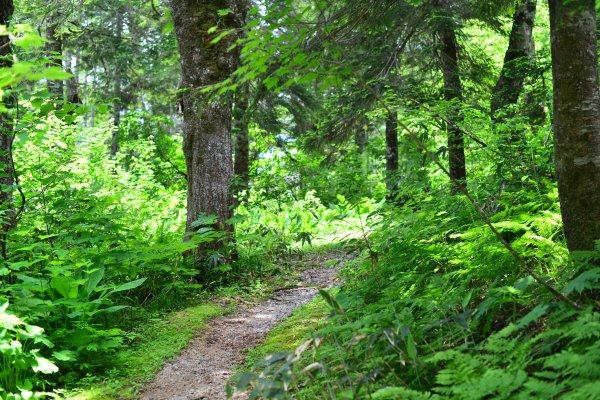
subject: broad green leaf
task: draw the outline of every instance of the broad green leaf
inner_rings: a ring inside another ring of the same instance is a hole
[[[73,278],[69,276],[62,275],[58,275],[50,281],[50,286],[63,296],[64,298],[73,299],[77,297],[78,293],[79,282]]]
[[[415,360],[416,360],[417,356],[417,350],[415,342],[411,332],[409,330],[406,337],[407,353],[410,359]]]
[[[77,359],[77,355],[74,351],[66,350],[60,350],[62,351],[57,351],[53,352],[53,357],[58,360],[61,361],[73,361]]]
[[[118,292],[120,292],[134,289],[138,287],[143,284],[146,279],[147,278],[142,278],[120,285],[116,287],[112,290],[113,293]]]
[[[32,367],[33,371],[35,372],[39,372],[45,374],[51,374],[59,371],[58,367],[53,363],[49,360],[43,357],[36,355],[34,355],[37,365],[33,366]]]
[[[84,288],[87,294],[91,294],[103,278],[105,273],[104,268],[97,268],[87,274],[86,280],[84,284]]]
[[[43,77],[49,80],[65,80],[69,79],[74,76],[73,75],[64,71],[62,68],[58,67],[49,67],[45,69],[43,73]]]

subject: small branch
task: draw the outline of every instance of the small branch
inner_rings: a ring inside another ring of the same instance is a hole
[[[280,287],[272,289],[273,292],[285,291],[290,290],[304,288],[306,288],[306,286],[300,285],[290,285],[288,286]]]
[[[188,179],[188,174],[184,172],[179,169],[169,158],[164,155],[160,149],[158,143],[156,143],[156,150],[158,153],[160,158],[164,161],[171,165],[174,170],[179,174],[184,177],[187,182]]]
[[[452,127],[460,130],[460,132],[464,134],[470,138],[478,144],[484,148],[489,146],[473,134],[465,130],[460,127],[453,121],[443,116],[417,100],[409,97],[406,98],[411,101],[412,101],[429,112],[433,114],[433,116],[438,118],[445,122]]]

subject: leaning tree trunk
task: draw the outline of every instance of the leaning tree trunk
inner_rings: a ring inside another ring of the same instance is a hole
[[[398,159],[399,155],[398,148],[398,124],[396,115],[390,112],[386,119],[386,179],[387,199],[390,201],[395,201],[398,194],[398,170],[399,164]]]
[[[188,176],[187,232],[193,232],[197,228],[195,222],[203,215],[213,215],[217,217],[216,230],[232,233],[234,227],[226,221],[232,216],[233,197],[232,192],[233,169],[231,136],[232,124],[231,101],[208,99],[201,93],[201,89],[227,79],[239,64],[236,52],[227,51],[234,38],[227,36],[215,44],[210,43],[222,30],[238,28],[242,18],[239,1],[229,0],[170,0],[176,35],[178,40],[181,59],[182,77],[181,78],[184,140],[183,146]],[[205,256],[208,250],[223,252],[226,241],[220,241],[201,245],[196,253],[197,259]],[[235,12],[219,17],[219,11],[225,8]],[[208,29],[214,26],[220,27],[218,32],[209,34]]]
[[[550,0],[551,40],[554,98],[554,113],[553,124],[558,185],[562,216],[569,251],[593,249],[595,240],[600,239],[600,94],[598,86],[598,71],[595,0]]]
[[[459,192],[456,182],[462,185],[466,185],[466,163],[464,144],[464,136],[457,124],[458,120],[459,110],[456,102],[461,100],[462,96],[462,89],[458,66],[457,45],[456,37],[454,27],[451,18],[446,16],[439,32],[441,44],[441,54],[440,61],[443,75],[444,87],[444,96],[445,100],[453,103],[447,128],[448,140],[449,172],[452,179],[452,187],[451,191],[455,194]]]
[[[0,163],[1,167],[0,186],[0,249],[3,260],[7,260],[7,249],[6,251],[8,233],[15,225],[15,212],[13,200],[14,170],[12,155],[13,129],[13,121],[10,112],[0,113]],[[0,67],[5,68],[12,66],[12,50],[10,44],[10,38],[7,36],[0,36]],[[9,24],[14,8],[12,0],[0,0],[0,24],[5,25]],[[9,94],[5,95],[3,99],[4,106],[8,109],[14,108],[16,101],[15,95],[8,90]]]
[[[494,120],[501,122],[505,119],[497,116],[497,112],[502,109],[508,106],[517,104],[519,96],[523,89],[524,80],[529,74],[529,69],[528,64],[533,64],[535,61],[535,47],[533,35],[533,30],[536,11],[536,0],[521,0],[517,2],[507,50],[505,54],[504,63],[498,80],[492,93],[491,104],[491,115]],[[517,135],[513,134],[510,140],[513,141],[518,139]]]

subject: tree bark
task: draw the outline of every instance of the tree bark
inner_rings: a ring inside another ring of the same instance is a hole
[[[387,199],[392,202],[396,199],[398,192],[398,130],[396,116],[391,113],[387,116],[386,123],[386,179]]]
[[[235,136],[235,157],[234,166],[235,186],[234,190],[238,204],[242,200],[241,195],[242,191],[248,190],[249,186],[249,168],[250,164],[249,153],[249,123],[247,111],[248,107],[248,94],[246,90],[242,90],[240,95],[236,100],[235,104],[233,124],[233,129]]]
[[[554,113],[553,124],[558,185],[562,216],[569,251],[594,249],[594,240],[600,239],[600,94],[598,86],[598,71],[595,0],[549,0],[551,27],[551,41],[554,96]]]
[[[113,104],[113,127],[110,150],[111,156],[115,156],[119,149],[118,137],[121,113],[122,95],[122,63],[118,61],[115,69],[113,95],[114,99]],[[117,47],[120,47],[122,41],[123,27],[123,12],[122,8],[117,8],[115,38]]]
[[[48,40],[44,45],[46,56],[49,60],[46,66],[53,67],[57,67],[62,68],[62,39],[60,35],[57,31],[58,25],[56,21],[56,16],[51,16],[46,27],[46,39]],[[47,85],[49,92],[62,99],[64,95],[64,82],[61,80],[48,80]]]
[[[228,233],[233,232],[233,226],[226,222],[232,215],[233,195],[232,190],[233,168],[231,134],[232,126],[231,100],[208,99],[199,92],[202,88],[222,81],[228,78],[238,65],[238,54],[227,50],[235,38],[227,36],[215,44],[210,43],[220,31],[239,27],[244,16],[241,2],[232,0],[212,0],[208,1],[188,0],[171,0],[172,14],[181,57],[182,79],[182,98],[184,142],[183,147],[188,175],[187,210],[187,231],[192,232],[196,230],[194,223],[201,215],[213,215],[217,217],[215,229]],[[195,258],[203,258],[209,250],[224,252],[225,240],[199,246]],[[230,14],[219,16],[218,11],[225,9],[233,10]],[[214,26],[219,26],[219,32],[209,34],[208,29]]]
[[[66,81],[66,89],[67,101],[74,104],[81,104],[82,102],[79,93],[79,87],[77,75],[77,65],[73,65],[73,57],[69,51],[65,51],[65,62],[66,66],[65,71],[73,75],[74,76]]]
[[[0,167],[2,171],[0,178],[0,249],[3,259],[7,260],[7,240],[8,232],[16,225],[15,216],[15,211],[13,199],[14,169],[12,154],[13,130],[13,121],[10,111],[5,113],[0,113]],[[10,38],[7,36],[0,36],[0,67],[4,68],[8,68],[12,66],[12,50],[10,44]],[[0,24],[8,26],[14,10],[13,0],[0,0]],[[14,108],[17,100],[15,96],[8,87],[8,92],[3,99],[4,106],[8,109]]]
[[[535,46],[533,36],[533,29],[535,20],[536,8],[536,0],[518,0],[516,7],[512,27],[509,39],[508,49],[505,54],[504,63],[498,80],[492,93],[491,104],[491,113],[492,119],[500,122],[505,119],[496,115],[498,111],[510,105],[517,104],[519,96],[523,89],[524,81],[528,74],[527,65],[535,63]],[[513,135],[512,140],[519,139]]]
[[[450,176],[453,178],[451,192],[455,194],[459,192],[459,190],[454,182],[456,181],[463,185],[466,185],[466,162],[464,146],[464,137],[462,132],[457,125],[459,112],[456,102],[462,100],[462,88],[458,65],[457,44],[455,32],[453,24],[450,18],[446,16],[439,32],[440,37],[441,51],[440,61],[443,75],[444,87],[444,100],[454,103],[450,112],[451,118],[449,118],[450,122],[447,127],[448,141],[449,169]]]

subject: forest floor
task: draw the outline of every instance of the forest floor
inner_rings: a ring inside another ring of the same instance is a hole
[[[165,364],[154,380],[142,388],[140,398],[146,400],[219,400],[226,398],[225,385],[227,381],[234,373],[234,367],[244,362],[247,351],[261,343],[275,324],[290,315],[294,309],[311,301],[318,293],[318,288],[331,288],[338,282],[336,266],[331,266],[331,261],[340,258],[339,256],[313,257],[309,254],[303,263],[306,267],[301,271],[300,283],[296,286],[279,288],[273,291],[273,295],[266,300],[256,305],[245,305],[236,313],[216,318],[211,321],[209,327],[191,341],[186,349],[174,360]],[[242,394],[236,399],[244,399]]]

